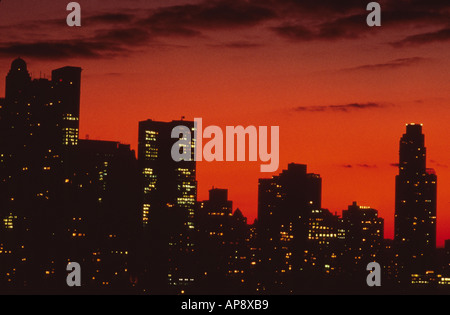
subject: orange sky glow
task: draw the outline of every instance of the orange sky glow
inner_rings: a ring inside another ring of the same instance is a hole
[[[280,126],[280,168],[272,174],[259,172],[260,162],[198,162],[198,200],[207,199],[210,187],[227,188],[234,207],[241,209],[251,223],[257,216],[257,179],[279,174],[291,162],[307,164],[309,172],[320,174],[323,180],[322,206],[338,214],[354,201],[375,208],[385,220],[385,238],[393,238],[395,182],[398,159],[399,140],[407,123],[423,123],[427,150],[427,167],[434,168],[438,177],[437,232],[438,246],[443,246],[445,239],[450,239],[450,151],[448,143],[450,108],[450,30],[449,25],[450,5],[433,0],[425,10],[420,4],[397,8],[391,0],[382,1],[382,27],[369,28],[365,23],[367,1],[342,1],[342,8],[331,5],[329,0],[315,7],[312,1],[280,0],[276,6],[273,1],[180,1],[82,1],[82,28],[69,28],[65,23],[65,1],[55,7],[50,0],[39,1],[40,5],[23,12],[26,1],[4,0],[0,4],[0,96],[4,96],[4,80],[12,60],[19,56],[25,59],[34,78],[50,77],[51,70],[66,65],[83,67],[80,124],[80,137],[129,143],[137,151],[138,122],[147,119],[168,121],[185,117],[189,120],[202,117],[204,126]]]

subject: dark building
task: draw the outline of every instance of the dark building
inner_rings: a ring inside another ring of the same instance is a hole
[[[316,274],[317,279],[330,279],[341,273],[341,268],[343,248],[343,240],[344,240],[342,224],[339,218],[336,214],[332,214],[328,209],[312,209],[309,217],[308,240],[306,249],[304,251],[304,269]]]
[[[135,154],[127,145],[109,141],[79,140],[79,127],[81,68],[67,67],[53,70],[51,79],[32,79],[28,72],[26,62],[19,58],[13,61],[7,77],[5,98],[0,100],[0,218],[3,223],[0,227],[0,289],[20,289],[24,292],[65,292],[68,288],[66,281],[68,262],[74,261],[79,263],[82,269],[82,288],[87,289],[113,287],[129,288],[135,275],[135,258],[137,237],[139,200],[138,169]]]
[[[137,276],[137,245],[139,240],[140,214],[138,175],[138,167],[135,152],[127,145],[112,141],[86,140],[79,140],[78,148],[75,154],[76,163],[73,168],[73,172],[70,177],[65,180],[65,185],[71,186],[70,193],[65,196],[67,205],[65,210],[72,214],[68,224],[68,232],[71,239],[69,257],[82,265],[85,282],[83,287],[108,289],[126,293],[133,283],[133,279]]]
[[[376,262],[381,262],[384,243],[384,219],[379,217],[377,210],[367,206],[361,206],[354,202],[347,209],[342,211],[342,226],[344,234],[345,243],[344,256],[344,261],[345,271],[348,277],[356,276],[363,277],[367,273],[365,269],[368,263],[375,261]]]
[[[303,255],[308,241],[309,221],[312,209],[321,209],[321,178],[318,174],[307,173],[306,165],[292,163],[278,175],[268,179],[260,179],[258,189],[258,240],[261,251],[261,256],[258,268],[260,278],[259,291],[274,292],[291,292],[298,283],[297,276],[305,273],[302,267],[304,262]]]
[[[236,209],[233,214],[232,201],[228,200],[228,191],[225,189],[214,188],[209,191],[209,199],[199,203],[198,213],[196,215],[196,223],[198,232],[197,239],[197,245],[198,251],[197,256],[199,271],[199,286],[203,293],[230,294],[247,293],[249,288],[250,250],[249,244],[250,228],[247,224],[247,220],[239,209]]]
[[[412,273],[423,273],[433,267],[433,257],[436,246],[436,186],[437,178],[434,170],[426,168],[426,150],[421,124],[407,124],[406,133],[400,138],[399,163],[399,173],[396,177],[395,192],[395,232],[394,239],[399,255],[398,265],[400,274],[407,280]]]
[[[445,243],[444,248],[440,249],[441,263],[440,265],[442,273],[450,277],[450,240],[445,240]]]
[[[195,232],[194,219],[197,196],[196,164],[194,160],[195,148],[195,138],[184,139],[190,143],[190,159],[176,161],[172,158],[171,151],[175,143],[181,140],[184,136],[172,138],[172,130],[180,125],[185,127],[194,135],[194,122],[179,120],[181,121],[163,122],[148,120],[139,123],[138,161],[141,179],[141,203],[143,235],[142,261],[146,264],[143,268],[145,276],[145,281],[151,293],[162,292],[183,293],[191,287],[195,280],[194,256],[195,252],[194,234]]]
[[[3,247],[10,253],[10,258],[2,266],[4,279],[10,284],[45,287],[54,282],[55,276],[60,270],[64,274],[66,261],[65,252],[68,239],[65,224],[68,215],[63,207],[65,191],[64,180],[70,173],[70,150],[77,145],[78,135],[81,68],[69,67],[54,70],[51,79],[32,79],[28,72],[26,62],[19,58],[12,62],[10,70],[6,78],[5,98],[2,102],[0,112],[0,217],[9,221],[8,227],[4,226],[0,230]]]

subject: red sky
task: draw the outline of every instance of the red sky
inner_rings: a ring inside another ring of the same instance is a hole
[[[20,56],[26,60],[33,77],[50,76],[51,70],[66,65],[83,67],[80,135],[84,138],[121,141],[137,148],[138,121],[148,119],[169,121],[184,116],[188,119],[203,118],[203,125],[280,126],[280,167],[277,174],[291,162],[307,164],[310,172],[319,173],[323,180],[323,207],[339,214],[353,201],[376,208],[385,220],[385,237],[393,238],[395,163],[398,163],[398,144],[407,122],[423,123],[427,150],[428,167],[434,168],[438,176],[438,246],[450,237],[450,150],[448,146],[450,107],[450,18],[450,4],[444,1],[382,0],[382,27],[370,28],[365,23],[367,1],[347,0],[342,1],[272,0],[147,1],[133,0],[112,1],[88,0],[79,1],[82,8],[82,27],[70,28],[65,23],[67,1],[49,1],[2,0],[0,6],[0,96],[4,95],[4,79],[13,59]],[[257,213],[257,179],[273,175],[259,172],[259,162],[200,162],[198,166],[199,200],[206,199],[211,186],[229,189],[229,197],[252,222]]]

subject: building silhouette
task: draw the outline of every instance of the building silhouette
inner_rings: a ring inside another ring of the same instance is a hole
[[[194,122],[181,120],[177,121],[165,122],[146,120],[139,123],[138,159],[141,181],[141,206],[143,233],[141,254],[142,254],[144,282],[152,293],[177,293],[188,292],[189,288],[193,286],[195,281],[195,244],[194,239],[195,229],[194,220],[197,197],[196,164],[194,159],[195,149],[195,140],[192,136],[189,142],[190,148],[190,159],[176,161],[172,158],[171,149],[184,135],[178,134],[172,139],[172,130],[179,126],[184,126],[194,135]]]
[[[333,214],[327,209],[312,209],[309,216],[309,223],[307,247],[304,251],[304,270],[310,275],[314,275],[315,278],[327,282],[330,286],[342,272],[345,234],[343,229],[341,220],[337,214]]]
[[[197,239],[197,246],[198,250],[196,258],[198,262],[199,272],[199,288],[203,293],[228,294],[248,293],[250,277],[250,228],[247,224],[247,220],[239,209],[233,210],[232,201],[228,200],[228,190],[216,188],[212,188],[209,192],[209,199],[199,203],[198,211],[196,215],[196,223],[198,232]]]
[[[322,177],[318,174],[308,173],[306,164],[291,163],[277,175],[258,180],[258,214],[254,224],[249,224],[241,209],[234,209],[227,189],[211,188],[208,199],[198,202],[195,154],[195,125],[193,121],[177,120],[166,122],[147,120],[139,122],[137,158],[131,147],[116,141],[79,139],[81,67],[65,67],[53,70],[51,79],[32,79],[24,59],[13,60],[6,78],[5,98],[0,98],[0,293],[41,293],[237,294],[372,293],[366,284],[367,264],[376,260],[382,267],[382,292],[450,292],[450,240],[445,241],[445,248],[436,249],[436,173],[426,167],[426,151],[421,124],[409,124],[400,140],[399,173],[396,177],[394,240],[384,239],[384,219],[379,216],[378,210],[353,203],[339,215],[322,207]],[[68,262],[80,262],[83,276],[81,288],[69,288],[66,284]]]
[[[400,138],[399,161],[399,173],[396,177],[395,186],[395,231],[394,239],[399,255],[399,274],[407,278],[413,273],[422,273],[434,267],[432,263],[436,247],[436,186],[437,178],[434,170],[426,168],[426,150],[421,124],[407,124],[406,133]]]
[[[59,270],[64,271],[61,266],[68,261],[65,253],[69,239],[65,227],[68,215],[63,206],[67,187],[62,184],[70,172],[70,155],[78,140],[80,85],[81,68],[67,67],[54,70],[51,79],[31,79],[25,61],[19,58],[13,61],[6,79],[5,98],[0,110],[0,216],[8,219],[9,226],[1,231],[4,248],[12,255],[4,266],[6,270],[4,274],[7,282],[20,284],[26,286],[46,286],[52,283]]]
[[[0,287],[23,292],[54,293],[68,292],[66,282],[68,262],[74,261],[81,264],[83,271],[82,286],[85,291],[112,288],[126,291],[131,287],[129,279],[132,274],[138,223],[138,171],[136,157],[130,147],[117,142],[85,140],[79,140],[79,123],[81,79],[81,67],[65,67],[53,70],[51,79],[31,79],[25,61],[19,58],[12,62],[6,81],[5,98],[1,100],[0,115],[0,217],[3,223],[0,227]]]
[[[259,292],[266,292],[290,293],[298,283],[298,278],[304,273],[302,268],[304,251],[307,245],[309,226],[309,220],[312,209],[321,209],[321,177],[317,174],[307,173],[306,165],[290,163],[287,170],[283,170],[280,174],[266,179],[260,179],[258,183],[258,243],[261,248],[261,261],[258,268],[259,280]]]
[[[382,259],[384,240],[384,219],[379,217],[377,210],[367,206],[361,206],[354,202],[347,209],[342,211],[342,226],[345,240],[344,261],[345,271],[349,277],[356,276],[363,277],[367,273],[365,268],[369,262],[378,262]]]
[[[76,163],[73,170],[72,176],[65,180],[65,185],[71,186],[70,193],[65,196],[66,204],[66,210],[74,216],[69,220],[68,231],[71,237],[70,258],[83,266],[84,286],[90,288],[102,288],[107,290],[123,292],[131,287],[133,278],[138,275],[137,266],[137,248],[140,236],[138,228],[140,223],[139,185],[138,168],[135,152],[127,145],[112,141],[88,140],[80,139],[75,156]]]

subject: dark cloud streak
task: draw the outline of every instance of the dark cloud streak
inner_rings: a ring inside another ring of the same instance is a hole
[[[38,41],[35,36],[24,36],[24,28],[18,24],[9,28],[17,31],[16,37],[13,32],[6,33],[0,41],[0,55],[14,57],[19,55],[44,59],[73,57],[98,58],[127,54],[137,49],[150,45],[160,44],[164,39],[179,38],[206,38],[211,39],[210,35],[218,31],[239,31],[257,27],[270,31],[277,36],[296,42],[352,40],[380,34],[365,24],[367,0],[319,0],[315,1],[305,0],[204,0],[194,3],[162,6],[150,9],[103,12],[81,18],[83,26],[90,27],[87,39],[80,36],[72,40],[66,38]],[[431,0],[426,2],[415,0],[381,0],[383,31],[408,28],[412,30],[423,26],[436,27],[436,31],[410,35],[390,44],[395,47],[418,45],[450,41],[450,2],[446,0]],[[361,66],[350,70],[392,69],[417,64],[421,59],[407,58],[384,63]],[[46,21],[29,21],[24,24],[33,25],[33,32],[47,34],[55,27],[63,25],[66,21],[50,19]],[[215,45],[230,49],[259,47],[266,43],[253,44],[243,37],[229,42]],[[334,110],[346,111],[351,107],[338,107]],[[7,30],[2,26],[2,32]]]
[[[391,70],[416,65],[428,59],[420,57],[411,57],[409,58],[403,58],[397,59],[383,63],[373,64],[368,64],[355,67],[342,69],[341,71],[349,72],[353,71],[366,70],[370,71],[385,70]]]
[[[346,113],[357,110],[363,110],[380,108],[385,107],[378,103],[368,102],[370,103],[354,103],[339,105],[331,105],[309,106],[301,106],[294,108],[294,111],[301,112],[325,112],[327,111],[342,112]]]
[[[392,46],[399,48],[406,46],[412,46],[421,45],[439,42],[450,42],[450,27],[442,29],[437,31],[418,34],[409,36],[399,41],[391,43]]]

